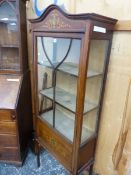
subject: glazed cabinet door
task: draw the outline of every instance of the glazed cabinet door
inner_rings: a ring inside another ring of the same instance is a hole
[[[55,129],[61,136],[61,137],[65,138],[68,142],[73,143],[74,135],[74,131],[76,111],[77,89],[77,83],[79,68],[80,51],[81,45],[81,39],[70,38],[66,37],[67,38],[57,37],[46,37],[37,37],[37,53],[38,61],[37,59],[38,83],[38,104],[39,102],[38,109],[38,114],[40,119],[45,122],[51,127]]]
[[[7,71],[14,70],[18,71],[20,68],[19,51],[18,27],[17,10],[16,5],[16,1],[2,0],[4,1],[0,1],[0,36],[3,36],[1,37],[0,38],[0,71],[2,70]]]

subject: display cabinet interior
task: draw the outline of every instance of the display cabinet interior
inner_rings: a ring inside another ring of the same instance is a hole
[[[79,69],[80,46],[81,40],[72,39],[72,45],[70,46],[70,42],[66,39],[62,38],[45,38],[46,43],[44,47],[47,46],[47,54],[46,52],[46,48],[43,48],[43,43],[44,37],[37,37],[38,61],[38,80],[39,94],[40,110],[39,108],[40,117],[48,122],[52,126],[56,125],[56,129],[64,136],[68,138],[73,143],[74,125],[76,110],[77,86],[78,73]],[[97,112],[99,108],[99,100],[101,91],[101,87],[103,78],[105,61],[106,53],[108,46],[108,42],[105,40],[97,41],[99,40],[91,40],[91,46],[89,58],[89,63],[86,80],[86,89],[83,115],[83,125],[81,142],[83,143],[87,139],[95,134],[93,130],[95,127],[97,119]],[[63,62],[63,59],[59,60],[55,60],[53,64],[51,62],[54,57],[54,54],[56,54],[56,58],[60,58],[62,55],[68,55]],[[53,124],[53,105],[52,105],[55,95],[56,111],[54,118],[56,119]],[[55,93],[54,91],[53,80],[54,73],[53,70],[56,65]],[[46,55],[48,58],[48,53],[52,55],[52,60],[51,57],[46,59]],[[65,130],[68,126],[68,132]],[[70,52],[68,47],[71,46]],[[88,93],[88,89],[90,89],[90,93]],[[41,111],[47,111],[44,113]],[[53,53],[54,46],[55,49]],[[64,48],[66,52],[64,53]],[[53,43],[55,40],[55,44]]]

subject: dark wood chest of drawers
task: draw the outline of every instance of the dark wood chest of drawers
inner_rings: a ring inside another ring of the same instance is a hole
[[[0,161],[5,162],[21,165],[25,157],[31,137],[32,131],[32,125],[31,104],[31,98],[29,88],[30,85],[29,80],[29,73],[28,73],[24,75],[26,76],[10,75],[0,75],[0,128]]]
[[[17,128],[17,124],[16,120],[11,117],[13,117],[15,116],[14,111],[8,110],[0,110],[0,160],[7,161],[5,160],[12,161],[16,161],[20,160],[18,145],[18,141]]]

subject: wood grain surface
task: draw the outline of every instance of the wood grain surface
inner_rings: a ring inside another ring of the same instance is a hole
[[[0,108],[9,109],[15,109],[16,103],[17,103],[17,99],[19,92],[21,80],[21,76],[17,75],[0,75]]]

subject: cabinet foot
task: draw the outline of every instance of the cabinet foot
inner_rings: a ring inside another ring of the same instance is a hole
[[[91,165],[89,171],[89,175],[93,175],[93,165]]]
[[[36,141],[36,151],[37,161],[37,165],[39,169],[40,166],[40,143],[39,145],[38,141]]]

